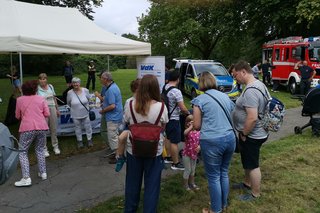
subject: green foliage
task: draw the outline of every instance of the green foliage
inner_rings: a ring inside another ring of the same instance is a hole
[[[242,1],[232,0],[225,1],[207,0],[183,0],[179,1],[175,0],[151,0],[152,4],[148,15],[142,15],[139,20],[140,27],[139,32],[143,39],[151,42],[153,55],[165,55],[170,63],[172,58],[183,57],[197,59],[203,59],[212,58],[221,61],[227,65],[240,59],[245,59],[251,62],[255,62],[261,59],[261,47],[264,42],[272,39],[296,35],[300,35],[306,37],[320,35],[320,4],[318,0],[314,0],[310,1],[304,0],[282,1],[278,0],[260,0],[254,1],[246,0]]]
[[[307,20],[309,29],[312,23],[320,20],[320,2],[317,0],[303,0],[301,1],[300,1],[297,7],[297,12],[299,19],[298,18],[298,23],[302,22],[304,19]]]
[[[98,7],[102,5],[103,1],[104,0],[17,0],[19,1],[37,4],[49,5],[62,7],[66,7],[77,8],[79,11],[90,19],[93,20],[94,17],[90,14],[94,13],[93,8],[94,7]]]
[[[160,3],[153,3],[148,15],[142,16],[139,20],[139,31],[142,37],[152,43],[152,50],[155,55],[159,54],[166,55],[167,58],[171,59],[186,53],[191,54],[192,58],[197,58],[208,59],[219,40],[226,35],[233,34],[236,28],[233,26],[236,22],[237,12],[234,8],[234,6],[224,1],[216,4],[202,5],[192,4],[192,6],[186,6],[183,4],[171,4],[166,2]]]
[[[97,73],[108,69],[108,56],[104,55],[40,55],[22,55],[23,69],[23,75],[37,75],[40,73],[44,72],[51,75],[62,75],[62,69],[64,65],[66,60],[69,60],[72,64],[75,70],[75,74],[85,73],[87,72],[87,68],[89,61],[94,60],[97,68]],[[109,56],[109,62],[110,72],[118,69],[122,69],[126,68],[127,64],[127,56]],[[6,73],[10,72],[9,68],[10,68],[11,59],[9,54],[5,55],[0,55],[0,77],[4,77]],[[13,54],[12,60],[14,65],[19,69],[19,58],[17,54]]]

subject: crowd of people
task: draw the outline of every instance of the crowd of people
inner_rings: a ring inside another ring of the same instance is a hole
[[[235,103],[231,101],[227,95],[217,90],[217,82],[214,75],[209,72],[202,72],[199,79],[199,89],[205,92],[192,100],[192,110],[188,110],[184,103],[183,96],[178,87],[180,79],[180,71],[167,71],[167,82],[163,88],[168,99],[168,107],[162,109],[163,103],[157,78],[153,75],[146,75],[131,82],[130,87],[133,96],[128,99],[123,108],[121,92],[110,72],[105,71],[99,76],[102,87],[100,92],[95,91],[95,96],[101,100],[101,137],[107,146],[105,154],[111,164],[116,164],[116,172],[120,171],[125,162],[126,166],[125,212],[136,212],[139,205],[141,187],[144,180],[144,212],[156,212],[160,191],[161,173],[165,163],[171,163],[171,170],[183,170],[183,186],[186,191],[197,191],[201,188],[195,183],[196,168],[198,156],[202,156],[207,177],[210,199],[210,208],[204,208],[201,212],[221,212],[227,209],[229,189],[245,189],[247,193],[240,195],[239,199],[243,201],[251,201],[260,197],[261,175],[259,160],[261,147],[268,137],[268,132],[264,129],[259,121],[259,117],[263,116],[266,100],[263,94],[256,90],[249,88],[257,88],[270,96],[265,84],[269,83],[270,76],[265,72],[272,66],[267,62],[262,64],[263,82],[257,79],[256,73],[260,71],[260,64],[256,64],[253,69],[246,61],[240,61],[231,67],[230,71],[240,86],[244,85],[242,93]],[[21,88],[22,96],[17,99],[16,112],[16,118],[21,120],[19,131],[21,147],[24,151],[19,154],[22,174],[22,179],[15,182],[15,186],[28,186],[32,184],[29,170],[28,149],[34,141],[38,162],[38,176],[43,180],[47,180],[46,159],[49,155],[46,140],[46,131],[50,131],[53,150],[56,155],[60,155],[59,143],[56,135],[57,119],[59,112],[54,87],[48,83],[48,78],[45,73],[41,73],[36,81],[26,81]],[[63,73],[69,89],[66,94],[66,103],[70,108],[75,128],[76,141],[79,149],[83,148],[82,129],[85,130],[87,146],[93,147],[92,129],[89,117],[89,104],[90,96],[88,88],[81,87],[81,80],[73,76],[74,72],[70,62],[66,62]],[[163,130],[157,143],[156,157],[137,157],[133,152],[132,140],[129,128],[133,123],[142,122],[154,123],[156,119]],[[244,174],[244,179],[239,183],[229,187],[229,166],[236,146],[239,147]],[[88,81],[86,86],[89,87],[91,79],[95,89],[95,80],[91,75],[96,72],[92,62],[88,67]],[[178,144],[183,141],[185,142],[181,158]],[[309,73],[312,72],[303,65],[299,68]],[[185,119],[181,120],[181,113]]]

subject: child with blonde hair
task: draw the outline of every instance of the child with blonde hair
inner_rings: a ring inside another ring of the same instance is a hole
[[[195,184],[194,179],[196,165],[198,153],[200,152],[200,131],[195,130],[193,127],[193,116],[191,115],[186,116],[185,127],[186,128],[184,132],[185,138],[185,146],[182,153],[183,159],[183,164],[185,168],[183,175],[184,182],[184,186],[187,191],[194,190],[199,190],[199,187]]]

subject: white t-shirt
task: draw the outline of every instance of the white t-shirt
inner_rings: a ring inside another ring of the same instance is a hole
[[[180,118],[180,112],[181,110],[179,106],[176,106],[178,102],[179,102],[183,101],[183,97],[181,92],[178,88],[174,88],[170,90],[167,95],[168,97],[169,105],[168,114],[169,112],[171,113],[170,120],[179,120]],[[165,87],[166,90],[172,86],[172,85],[167,84]]]
[[[158,102],[151,104],[149,112],[147,116],[141,116],[143,115],[137,113],[134,108],[135,102],[134,100],[133,102],[133,108],[134,114],[138,123],[141,122],[146,121],[150,123],[155,123],[160,111],[162,103]],[[160,119],[159,126],[168,123],[169,119],[168,118],[168,113],[166,107],[164,107],[164,110]],[[127,106],[125,110],[125,122],[130,124],[134,124],[131,114],[129,105]],[[163,141],[164,137],[162,133],[160,135],[160,140],[158,146],[157,156],[161,155],[163,151]],[[127,143],[127,150],[131,155],[132,153],[132,146],[131,142],[128,136]]]

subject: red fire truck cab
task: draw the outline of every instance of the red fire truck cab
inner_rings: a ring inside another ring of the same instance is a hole
[[[302,39],[304,38],[296,36],[298,37],[291,37],[269,41],[263,45],[263,62],[268,59],[272,66],[271,75],[273,81],[277,80],[283,85],[287,86],[290,92],[294,94],[298,91],[297,88],[300,83],[300,71],[295,69],[294,68],[295,64],[300,61],[306,60],[309,66],[313,68],[316,72],[316,75],[311,83],[311,87],[314,87],[318,85],[318,81],[320,78],[320,37],[313,37]]]

